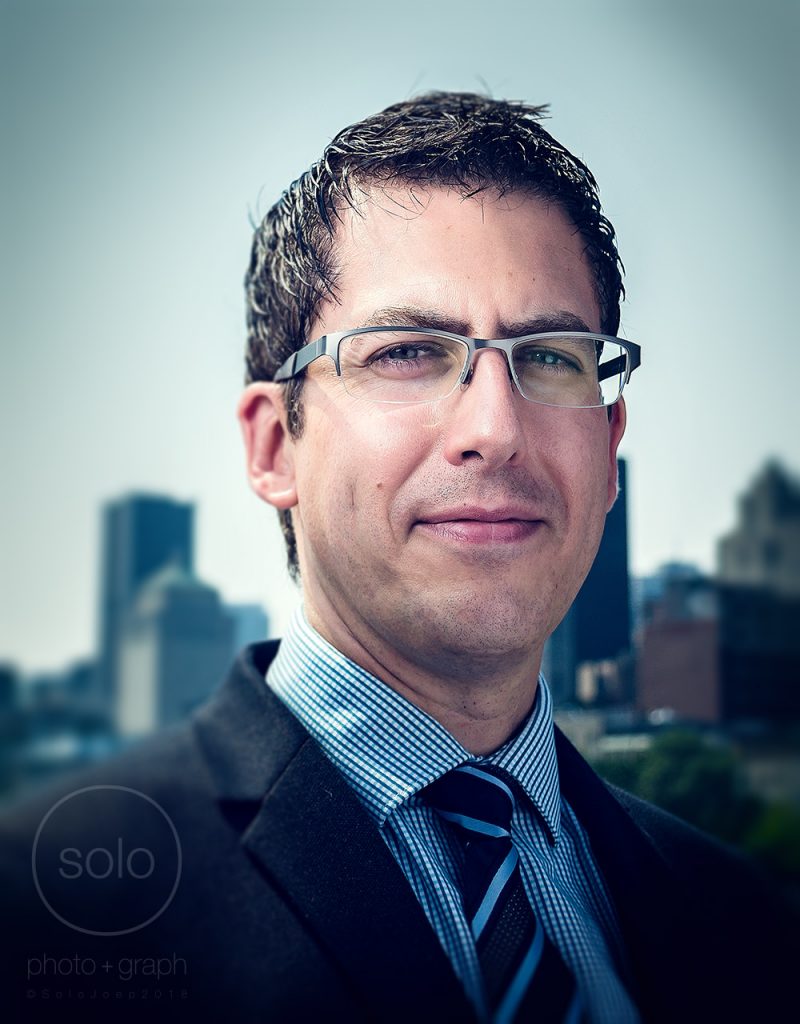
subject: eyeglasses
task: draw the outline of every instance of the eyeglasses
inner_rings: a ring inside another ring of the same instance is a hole
[[[450,395],[457,386],[470,383],[475,352],[491,348],[505,353],[511,378],[520,394],[529,401],[550,406],[589,408],[609,406],[618,400],[634,369],[640,365],[641,349],[635,343],[611,336],[586,332],[548,332],[511,339],[488,340],[466,337],[435,329],[404,327],[367,327],[325,335],[303,346],[283,363],[273,379],[283,382],[301,374],[316,358],[330,356],[348,394],[375,403],[413,404],[437,401]]]

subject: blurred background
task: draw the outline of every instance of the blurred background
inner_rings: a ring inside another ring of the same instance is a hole
[[[6,0],[2,6],[2,449],[4,489],[0,515],[0,800],[111,752],[182,717],[217,685],[236,648],[249,641],[280,635],[299,597],[288,576],[276,516],[249,492],[234,410],[243,379],[243,278],[252,226],[342,126],[398,100],[428,89],[463,89],[550,105],[549,130],[593,168],[628,271],[621,333],[643,345],[643,364],[629,387],[623,487],[591,576],[548,648],[546,666],[564,729],[607,775],[758,856],[796,891],[800,877],[800,354],[796,326],[799,6],[789,0],[602,0],[358,3],[179,0]]]

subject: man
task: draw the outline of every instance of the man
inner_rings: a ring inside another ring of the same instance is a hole
[[[239,406],[250,482],[261,499],[278,509],[304,602],[283,642],[247,649],[218,693],[188,724],[82,780],[80,813],[57,817],[76,786],[18,813],[9,834],[20,864],[12,876],[17,912],[29,922],[8,966],[13,991],[27,1014],[55,1013],[37,982],[62,967],[87,998],[61,996],[63,1012],[89,1012],[92,999],[145,1020],[139,997],[105,996],[93,972],[77,980],[80,964],[109,962],[119,990],[120,964],[164,962],[186,990],[165,1009],[170,1017],[277,1021],[683,1021],[773,1019],[783,994],[781,917],[738,859],[667,815],[603,784],[552,725],[550,696],[539,670],[544,642],[563,617],[591,566],[617,487],[616,452],[626,424],[622,390],[639,361],[639,347],[617,337],[621,281],[614,231],[600,209],[592,173],[541,128],[542,109],[465,94],[431,94],[387,110],[343,131],[272,209],[256,231],[248,276],[248,383]],[[182,856],[175,882],[154,914],[136,919],[137,897],[179,845]],[[173,828],[139,828],[126,860],[122,838],[131,831],[121,800],[148,799]],[[79,875],[91,899],[76,899],[67,880]],[[34,994],[19,992],[21,970]],[[92,805],[98,787],[111,803]]]

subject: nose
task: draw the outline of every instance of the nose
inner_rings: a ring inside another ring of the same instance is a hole
[[[469,461],[482,462],[487,470],[496,468],[519,457],[524,448],[525,438],[521,417],[527,404],[518,391],[510,376],[508,364],[504,354],[495,350],[484,350],[475,354],[468,385],[460,389],[449,399],[453,404],[446,421],[445,457],[452,465],[460,465]]]

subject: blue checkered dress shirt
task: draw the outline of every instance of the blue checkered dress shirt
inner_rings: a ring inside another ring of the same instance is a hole
[[[549,689],[541,675],[534,707],[521,732],[485,759],[469,754],[441,724],[333,648],[309,624],[299,607],[267,675],[267,683],[304,725],[352,786],[409,882],[480,1018],[486,1020],[482,982],[474,943],[461,904],[459,882],[461,856],[458,844],[445,823],[418,795],[420,789],[463,762],[495,764],[513,775],[530,799],[529,807],[519,802],[512,823],[512,836],[519,850],[522,875],[527,894],[546,931],[573,972],[592,1021],[598,1024],[632,1024],[640,1019],[624,985],[625,953],[614,910],[585,833],[570,806],[560,794]]]

